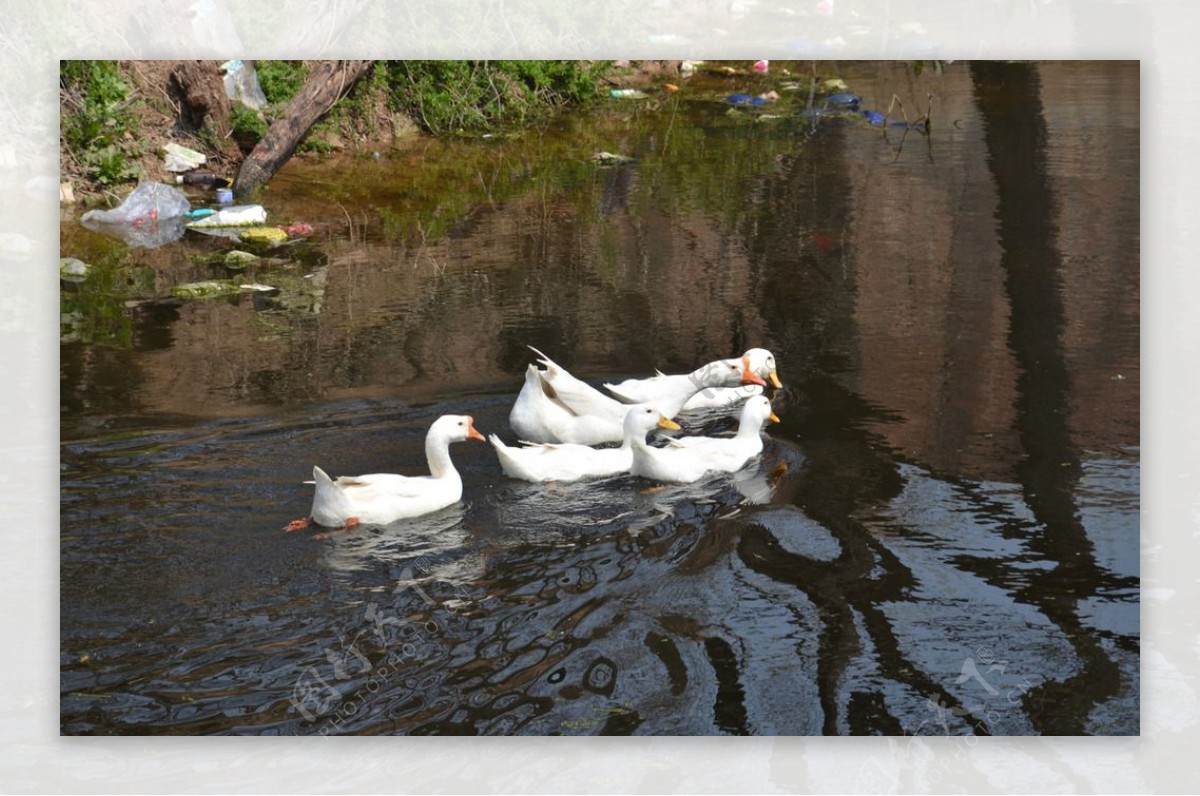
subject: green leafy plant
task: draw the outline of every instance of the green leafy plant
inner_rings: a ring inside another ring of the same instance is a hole
[[[597,79],[606,66],[604,62],[554,61],[389,61],[389,73],[394,105],[407,112],[428,131],[438,133],[478,130],[507,125],[520,125],[566,104],[582,103],[597,96]]]
[[[63,110],[62,135],[67,147],[91,178],[102,184],[111,184],[136,178],[142,170],[132,162],[137,158],[133,147],[137,137],[135,109],[136,97],[131,87],[122,77],[116,63],[112,61],[63,61],[60,73],[60,103]]]
[[[136,179],[143,173],[140,166],[128,161],[125,153],[115,145],[108,145],[103,147],[90,149],[83,154],[82,159],[83,164],[87,167],[90,175],[99,183],[103,185],[108,185],[120,183]]]
[[[233,136],[242,148],[247,149],[251,148],[267,133],[268,125],[259,112],[254,110],[239,103],[235,103],[231,110],[231,126]]]
[[[275,106],[290,101],[304,84],[308,77],[308,69],[302,61],[268,60],[255,61],[255,68],[261,88],[269,103]]]

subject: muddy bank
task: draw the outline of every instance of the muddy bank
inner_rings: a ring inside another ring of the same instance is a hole
[[[373,156],[406,146],[429,135],[494,134],[544,120],[572,106],[584,105],[613,88],[644,88],[679,77],[681,61],[545,62],[497,62],[516,66],[492,67],[486,62],[364,62],[351,74],[333,67],[346,62],[181,60],[167,61],[65,61],[60,80],[62,201],[111,202],[141,180],[173,182],[176,175],[165,164],[161,148],[172,142],[205,155],[204,167],[232,180],[249,157],[281,165],[293,156],[310,157],[332,153]],[[319,97],[319,103],[292,101],[306,90]]]

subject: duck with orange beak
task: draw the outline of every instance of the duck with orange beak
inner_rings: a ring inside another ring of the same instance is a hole
[[[734,472],[742,468],[764,449],[760,431],[765,421],[778,422],[779,418],[773,412],[769,400],[764,396],[754,396],[743,405],[738,433],[731,438],[697,437],[681,437],[670,441],[666,447],[651,447],[642,439],[633,439],[633,461],[631,472],[636,475],[658,481],[674,483],[688,483],[696,481],[711,473]],[[679,429],[678,425],[672,422],[661,427]]]
[[[622,402],[607,395],[574,376],[547,356],[533,348],[545,370],[527,369],[526,382],[510,414],[510,424],[521,440],[539,443],[557,443],[564,442],[593,445],[609,442],[620,443],[624,439],[623,425],[630,403],[651,403],[669,418],[679,413],[686,402],[697,393],[710,388],[732,387],[744,384],[765,385],[764,380],[753,372],[753,363],[745,357],[712,361],[689,374],[665,377],[656,386],[651,400]]]
[[[749,397],[762,394],[768,380],[775,389],[783,387],[778,375],[774,354],[765,348],[753,348],[746,351],[740,359],[741,366],[740,383],[717,385],[705,383],[700,389],[694,391],[680,407],[680,411],[701,411],[736,406]],[[630,379],[618,384],[604,384],[606,389],[621,400],[631,403],[651,403],[662,406],[661,400],[668,391],[679,389],[676,385],[688,382],[694,385],[700,381],[696,375],[721,362],[731,362],[740,360],[720,360],[690,374],[665,375],[660,372],[654,378]]]
[[[291,523],[283,530],[298,531],[313,523],[338,530],[348,530],[358,524],[385,525],[401,519],[415,517],[434,512],[459,501],[462,494],[462,481],[449,456],[450,443],[468,440],[486,441],[484,437],[473,425],[473,418],[468,415],[443,415],[432,424],[426,436],[425,449],[430,475],[413,477],[381,473],[332,479],[319,467],[313,467],[315,494],[309,517]]]

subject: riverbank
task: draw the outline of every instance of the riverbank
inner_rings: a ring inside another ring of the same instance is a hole
[[[262,141],[272,123],[287,118],[288,103],[305,84],[317,62],[305,61],[63,61],[60,77],[62,201],[101,204],[117,199],[140,180],[169,181],[173,178],[162,157],[162,148],[172,142],[205,155],[205,168],[232,179],[248,154]],[[334,153],[374,157],[424,136],[496,135],[542,122],[567,109],[587,105],[611,88],[644,88],[678,77],[680,61],[377,61],[301,138],[293,156],[306,157]]]

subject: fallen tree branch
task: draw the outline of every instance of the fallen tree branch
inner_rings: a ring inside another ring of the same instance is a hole
[[[372,66],[373,60],[322,61],[310,75],[308,80],[283,111],[283,115],[271,125],[264,137],[244,160],[233,185],[234,194],[239,197],[247,196],[270,179],[293,154],[299,142],[312,126],[334,106]]]

